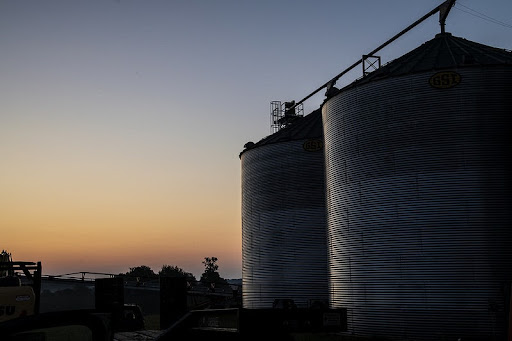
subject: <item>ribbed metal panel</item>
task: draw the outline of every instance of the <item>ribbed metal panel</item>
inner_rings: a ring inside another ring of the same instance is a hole
[[[306,139],[270,144],[244,151],[241,156],[242,168],[242,190],[243,304],[244,308],[255,309],[272,308],[275,299],[293,299],[297,307],[307,307],[312,300],[328,301],[325,190],[323,149],[316,151],[307,151],[302,147]]]
[[[511,185],[511,131],[508,118],[512,113],[512,66],[472,67],[451,70],[461,74],[461,83],[452,88],[440,89],[429,86],[429,79],[436,72],[426,72],[385,79],[351,87],[327,101],[323,108],[325,142],[330,283],[330,304],[332,308],[348,308],[349,332],[361,335],[381,335],[393,339],[446,340],[461,337],[479,337],[491,340],[504,340],[512,274]]]

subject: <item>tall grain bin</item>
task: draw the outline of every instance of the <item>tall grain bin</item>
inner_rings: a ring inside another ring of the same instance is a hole
[[[509,318],[510,284],[512,280],[511,171],[512,132],[508,119],[512,113],[512,53],[446,34],[439,34],[432,40],[343,89],[326,101],[322,110],[325,139],[329,258],[329,299],[331,308],[348,308],[349,332],[362,335],[381,335],[392,339],[445,340],[468,337],[504,341]]]
[[[321,120],[321,110],[317,111],[296,120],[289,126],[250,146],[241,153],[242,181],[242,245],[243,307],[250,309],[272,308],[275,300],[293,299],[295,306],[305,308],[315,301],[328,301],[325,193],[322,125]]]

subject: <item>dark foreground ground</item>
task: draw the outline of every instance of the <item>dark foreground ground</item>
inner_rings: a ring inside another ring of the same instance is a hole
[[[114,340],[119,341],[152,341],[165,332],[160,327],[160,298],[158,288],[142,287],[125,287],[125,303],[139,305],[143,313],[145,330],[126,332],[119,332],[114,335]],[[95,300],[94,283],[80,282],[67,283],[57,282],[48,282],[43,284],[41,299],[41,312],[60,311],[78,309],[95,309]],[[370,339],[364,338],[360,338],[340,333],[291,333],[285,338],[289,340],[308,341],[364,341]],[[189,310],[211,308],[212,301],[200,295],[189,295],[188,300]],[[268,340],[274,340],[273,335],[268,335]],[[211,339],[207,337],[202,339]],[[232,304],[237,302],[229,302]]]

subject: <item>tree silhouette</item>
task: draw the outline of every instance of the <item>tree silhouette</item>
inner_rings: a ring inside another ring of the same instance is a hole
[[[202,262],[205,267],[205,270],[201,277],[200,281],[206,284],[225,284],[228,282],[221,277],[217,271],[219,267],[216,263],[217,263],[218,259],[217,257],[205,257],[203,262]]]
[[[217,257],[205,257],[203,263],[205,267],[205,272],[212,273],[210,272],[215,272],[218,270],[218,266],[216,263],[218,259]]]
[[[195,282],[196,280],[195,276],[192,273],[186,272],[181,268],[177,266],[167,265],[163,265],[161,270],[159,272],[159,276],[164,277],[185,277],[188,281],[192,281]]]
[[[126,276],[142,278],[156,278],[157,276],[151,268],[145,265],[129,268],[131,270],[125,274]]]

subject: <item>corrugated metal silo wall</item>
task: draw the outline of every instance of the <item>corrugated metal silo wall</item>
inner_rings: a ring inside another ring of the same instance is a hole
[[[512,66],[498,66],[483,68],[463,68],[456,70],[461,76],[461,83],[450,89],[432,88],[428,80],[435,72],[413,74],[374,82],[348,89],[327,101],[323,108],[323,115],[326,155],[326,169],[330,282],[330,306],[334,308],[348,307],[349,331],[360,335],[380,335],[396,339],[439,340],[465,336],[504,340],[512,275],[511,184],[511,131],[508,118],[512,113]]]
[[[242,189],[243,307],[251,309],[272,308],[275,299],[293,299],[297,307],[306,307],[314,300],[328,301],[325,193],[323,149],[315,152],[303,150],[304,140],[268,144],[245,152],[241,156],[242,166]]]

